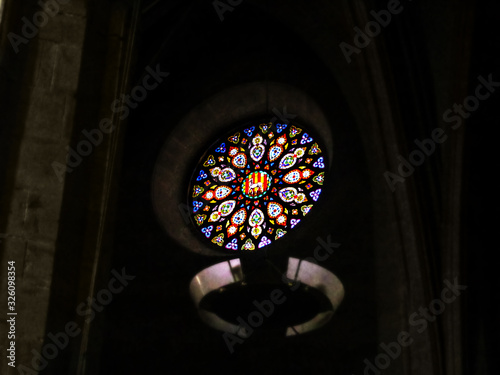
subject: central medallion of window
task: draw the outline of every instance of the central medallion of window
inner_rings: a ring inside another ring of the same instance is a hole
[[[326,162],[321,145],[303,127],[293,124],[260,123],[237,129],[218,140],[204,153],[192,177],[189,192],[189,204],[191,208],[191,218],[201,235],[218,248],[231,251],[251,251],[267,246],[284,236],[298,224],[310,211],[321,194],[325,178]]]
[[[242,191],[244,196],[251,199],[257,199],[261,197],[266,194],[269,189],[271,185],[271,178],[268,173],[261,171],[257,171],[248,175],[245,179],[242,185]]]

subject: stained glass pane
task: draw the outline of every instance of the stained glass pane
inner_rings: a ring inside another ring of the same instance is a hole
[[[242,128],[221,139],[206,151],[194,173],[191,182],[189,193],[193,222],[202,235],[216,247],[229,251],[248,251],[261,249],[284,236],[307,215],[320,196],[325,178],[325,161],[321,145],[303,127],[295,125],[264,123],[259,125]]]

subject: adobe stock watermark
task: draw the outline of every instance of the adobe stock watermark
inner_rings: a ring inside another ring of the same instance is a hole
[[[434,322],[438,316],[444,312],[447,304],[453,303],[468,286],[458,284],[457,278],[455,278],[452,284],[449,280],[444,280],[445,287],[441,292],[440,298],[432,300],[427,307],[420,306],[418,310],[409,316],[409,325],[416,328],[417,333],[420,334],[427,329],[429,322]],[[396,340],[387,344],[382,342],[379,346],[383,351],[378,354],[372,362],[365,358],[363,363],[366,365],[363,374],[366,375],[381,375],[381,370],[385,370],[390,366],[391,362],[398,358],[402,353],[402,349],[411,345],[414,341],[410,333],[406,331],[401,331],[397,336]]]
[[[67,153],[65,165],[54,160],[51,165],[61,184],[65,173],[71,173],[74,169],[80,165],[84,157],[88,156],[93,152],[94,148],[99,146],[102,142],[104,138],[104,134],[111,134],[116,127],[110,118],[103,118],[99,123],[98,127],[89,131],[85,129],[81,132],[86,139],[80,140],[74,150],[72,147],[66,146]],[[136,109],[138,104],[146,99],[148,92],[157,88],[170,73],[161,71],[159,63],[154,70],[150,67],[145,67],[148,74],[144,76],[141,85],[137,85],[131,90],[129,95],[122,94],[120,99],[115,99],[111,105],[111,111],[115,114],[120,114],[119,120],[125,120],[130,115],[130,109]]]
[[[232,12],[236,6],[240,5],[243,1],[244,0],[228,0],[224,1],[220,0],[213,0],[212,4],[221,22],[225,21],[224,20],[224,13],[228,11]]]
[[[9,41],[16,54],[20,51],[19,45],[28,44],[38,33],[40,28],[44,27],[49,21],[49,19],[57,15],[60,9],[60,5],[64,5],[70,2],[72,0],[39,0],[37,3],[42,9],[34,13],[31,19],[31,21],[25,16],[21,18],[23,24],[21,31],[22,36],[10,31],[7,35]]]
[[[401,13],[404,9],[399,0],[389,0],[387,4],[387,10],[382,10],[375,12],[374,10],[370,11],[370,15],[375,19],[367,22],[364,28],[365,33],[357,26],[353,28],[356,34],[353,39],[354,46],[345,42],[341,42],[339,46],[347,62],[352,63],[351,55],[354,53],[359,54],[363,48],[367,47],[371,42],[372,38],[376,37],[381,33],[382,29],[388,26],[391,21],[393,15]]]
[[[18,372],[23,375],[36,375],[47,367],[49,361],[56,358],[60,352],[67,348],[71,338],[74,338],[81,334],[82,330],[75,321],[70,321],[65,324],[64,330],[54,334],[50,331],[47,336],[50,341],[43,345],[40,352],[34,349],[31,352],[33,355],[31,362],[31,367],[20,364],[17,368]],[[85,322],[91,322],[95,317],[97,312],[102,312],[104,308],[112,302],[114,295],[121,293],[131,280],[134,280],[136,276],[126,274],[125,268],[122,269],[120,274],[115,270],[110,271],[113,276],[108,283],[107,288],[101,290],[96,294],[96,298],[87,297],[87,302],[83,302],[77,306],[76,311],[79,316],[86,317]]]
[[[283,107],[283,111],[281,114],[279,111],[275,106],[272,110],[272,112],[276,115],[270,121],[274,123],[278,118],[282,124],[286,124],[288,125],[290,121],[294,119],[298,116],[295,114],[287,113],[287,107],[285,106]]]
[[[423,139],[422,141],[415,139],[414,142],[417,148],[410,152],[407,159],[400,155],[395,156],[399,162],[397,173],[386,171],[383,175],[391,191],[395,192],[397,183],[404,183],[406,179],[412,175],[417,167],[423,164],[427,157],[431,156],[436,151],[436,146],[445,142],[448,138],[445,129],[438,127],[432,130],[430,138]],[[451,128],[453,131],[461,127],[463,119],[469,118],[472,112],[476,111],[480,107],[480,102],[489,98],[495,91],[497,87],[500,87],[500,82],[493,81],[492,73],[486,79],[481,76],[478,76],[479,83],[476,87],[473,95],[468,96],[464,99],[463,104],[454,103],[452,107],[448,109],[444,112],[442,117],[444,122],[448,123],[452,123]]]
[[[275,307],[280,305],[286,302],[287,298],[280,289],[276,288],[270,292],[269,298],[261,301],[254,300],[252,304],[256,307],[244,320],[240,315],[236,320],[239,324],[238,330],[235,333],[223,332],[223,338],[230,353],[233,354],[235,350],[234,348],[236,344],[243,344],[245,340],[253,334],[254,330],[262,326],[266,318],[270,318],[275,311]],[[316,264],[320,261],[324,261],[330,257],[333,253],[335,248],[339,247],[340,243],[331,242],[331,237],[329,234],[325,242],[320,236],[316,239],[319,244],[314,250],[314,257],[305,258],[304,260]],[[300,280],[293,280],[288,278],[285,272],[282,276],[282,281],[289,285],[291,291],[296,291],[301,285]],[[322,250],[326,251],[322,254],[319,254]]]

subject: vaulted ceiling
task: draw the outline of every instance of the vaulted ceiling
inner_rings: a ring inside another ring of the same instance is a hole
[[[46,332],[52,332],[74,316],[75,306],[86,290],[97,290],[108,281],[109,270],[125,268],[137,278],[88,327],[87,335],[51,364],[54,371],[112,374],[209,372],[223,374],[327,373],[364,374],[367,359],[373,363],[384,343],[394,342],[402,331],[410,332],[414,340],[383,372],[390,374],[476,374],[492,372],[494,355],[500,349],[494,337],[499,303],[491,297],[497,284],[491,254],[492,223],[487,216],[493,195],[494,173],[492,162],[497,142],[490,134],[498,118],[495,111],[500,95],[492,91],[455,131],[443,115],[485,83],[477,77],[500,82],[499,57],[494,52],[500,42],[491,5],[421,1],[259,1],[145,1],[89,1],[75,119],[70,131],[75,145],[82,130],[99,118],[118,92],[127,92],[143,81],[149,66],[170,74],[124,118],[108,147],[66,179]],[[190,177],[205,146],[242,121],[282,114],[284,110],[321,134],[330,158],[329,184],[325,185],[321,203],[293,235],[289,235],[267,251],[266,257],[282,268],[288,257],[310,258],[319,238],[329,238],[342,245],[320,265],[335,273],[345,286],[345,299],[331,321],[319,330],[289,339],[262,329],[230,353],[221,333],[203,324],[189,295],[189,281],[201,270],[225,259],[195,236],[183,210]],[[409,318],[441,295],[447,281],[468,285],[467,290],[421,333]],[[421,140],[432,139],[438,127],[448,136],[406,174],[401,172]],[[357,27],[368,33],[376,14],[391,18],[362,44]],[[103,248],[89,256],[93,238],[103,242]]]

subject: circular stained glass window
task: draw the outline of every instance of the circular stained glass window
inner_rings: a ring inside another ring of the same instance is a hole
[[[302,127],[298,125],[264,123],[247,127],[235,131],[218,141],[206,151],[192,177],[189,192],[189,204],[194,224],[203,236],[215,246],[228,251],[246,251],[257,250],[269,245],[289,233],[309,212],[320,196],[325,178],[325,168],[326,160],[322,152],[322,146]]]

